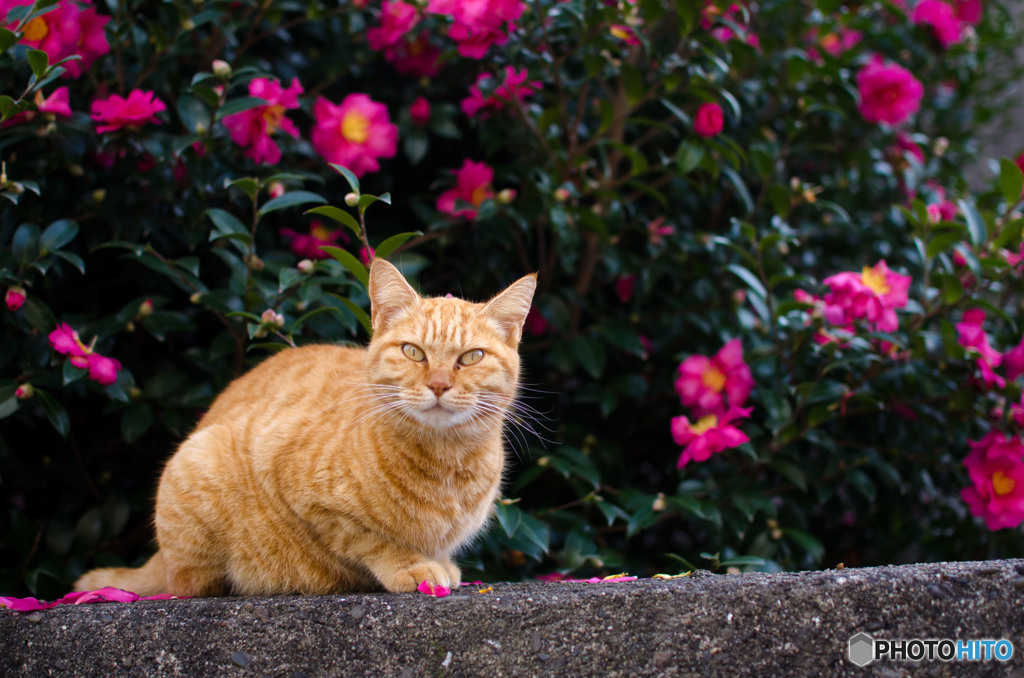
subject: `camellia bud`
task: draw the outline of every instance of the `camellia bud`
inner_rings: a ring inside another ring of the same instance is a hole
[[[295,304],[295,310],[300,313],[305,312],[308,307],[308,302],[304,301],[300,301]]]
[[[22,400],[26,400],[34,396],[34,387],[29,383],[25,383],[20,385],[16,388],[15,395],[16,398]]]
[[[656,512],[660,512],[666,510],[666,501],[664,493],[659,492],[651,506],[651,510]]]
[[[344,199],[345,204],[351,207],[357,205],[359,199],[359,195],[353,192],[349,192]]]
[[[193,304],[200,304],[202,300],[203,293],[199,292],[194,292],[190,297],[190,302]]]
[[[563,188],[559,188],[554,191],[554,197],[556,201],[563,202],[567,201],[570,197],[570,193],[567,189]]]
[[[226,80],[230,78],[232,74],[232,68],[230,64],[225,61],[216,58],[212,63],[212,70],[214,74],[221,78]]]
[[[262,271],[265,265],[262,259],[257,255],[254,254],[247,258],[247,263],[253,271]]]
[[[274,326],[278,328],[283,327],[285,321],[283,316],[272,309],[266,309],[261,315],[262,324]]]
[[[186,31],[191,31],[195,29],[196,25],[194,21],[190,18],[183,21],[181,25],[182,29]]]
[[[142,395],[142,390],[136,386],[133,386],[128,389],[128,394],[132,400],[139,399]]]
[[[944,137],[939,137],[934,140],[933,147],[933,152],[937,157],[941,157],[944,155],[950,144],[948,138]]]
[[[27,294],[25,290],[20,286],[12,286],[7,291],[5,297],[5,302],[10,311],[16,311],[22,307],[26,300]]]
[[[147,299],[141,303],[138,310],[138,315],[141,317],[148,317],[152,315],[154,311],[154,305],[152,299]]]
[[[73,164],[68,166],[68,171],[71,175],[76,177],[80,177],[84,175],[84,168],[79,164]]]
[[[309,259],[304,259],[297,263],[298,270],[305,274],[309,274],[313,272],[314,268],[314,262]]]
[[[497,194],[496,199],[499,204],[507,205],[514,201],[517,195],[516,189],[507,188],[502,190]]]
[[[271,199],[279,197],[285,194],[286,190],[285,186],[279,181],[274,181],[269,184],[267,189],[268,195]]]
[[[105,199],[106,193],[105,189],[96,189],[92,194],[92,198],[94,202],[99,203]]]

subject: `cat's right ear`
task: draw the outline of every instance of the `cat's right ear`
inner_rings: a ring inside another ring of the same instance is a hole
[[[382,332],[399,316],[419,301],[419,296],[396,267],[382,258],[375,258],[371,265],[369,275],[369,295],[371,303],[371,319],[375,335]]]

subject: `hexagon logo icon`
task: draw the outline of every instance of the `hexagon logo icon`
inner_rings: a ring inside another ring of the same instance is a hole
[[[862,632],[857,634],[849,639],[848,656],[850,661],[857,666],[862,667],[874,660],[874,639],[866,633]]]

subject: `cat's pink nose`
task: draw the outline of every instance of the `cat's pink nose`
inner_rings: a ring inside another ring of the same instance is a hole
[[[438,371],[430,374],[427,385],[439,399],[448,389],[452,388],[451,376],[447,371]]]

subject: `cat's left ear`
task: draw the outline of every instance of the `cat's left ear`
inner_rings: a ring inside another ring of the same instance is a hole
[[[523,325],[531,307],[533,297],[536,287],[536,274],[530,274],[515,282],[487,303],[481,312],[490,319],[506,342],[511,345],[517,344],[521,338]]]
[[[411,287],[397,268],[382,258],[375,258],[371,265],[369,275],[369,295],[371,302],[371,321],[375,334],[383,332],[392,321],[415,305],[420,298],[416,291]]]

